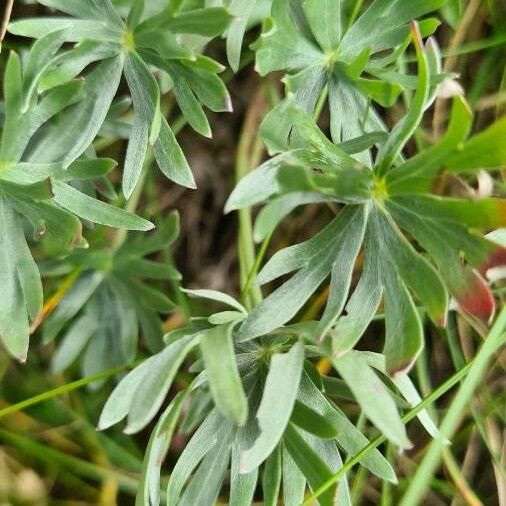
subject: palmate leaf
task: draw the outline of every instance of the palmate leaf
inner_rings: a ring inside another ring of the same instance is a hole
[[[224,8],[214,7],[179,12],[170,5],[154,16],[143,19],[144,2],[134,2],[126,21],[109,0],[98,3],[91,0],[83,0],[82,5],[67,5],[64,1],[40,0],[43,4],[68,14],[73,17],[22,19],[9,24],[10,33],[36,38],[36,47],[49,48],[44,68],[39,69],[38,78],[42,90],[46,90],[75,78],[92,63],[100,62],[95,69],[85,75],[85,98],[69,110],[62,122],[65,126],[49,132],[33,151],[30,158],[50,162],[57,160],[70,161],[82,154],[100,131],[119,85],[121,75],[124,74],[132,96],[134,118],[129,137],[123,175],[123,191],[126,197],[130,197],[139,180],[148,145],[153,145],[156,160],[162,172],[170,179],[181,185],[194,188],[195,184],[191,171],[181,149],[160,110],[160,88],[149,67],[154,66],[168,74],[173,84],[175,97],[190,125],[203,135],[210,136],[211,132],[202,105],[214,111],[231,111],[230,99],[223,83],[217,75],[224,68],[209,58],[197,54],[180,39],[183,34],[196,34],[211,38],[222,33],[230,22],[230,16]],[[62,132],[75,139],[71,149],[58,138]],[[66,42],[77,43],[72,49],[58,52],[59,47]],[[36,82],[29,87],[35,91]]]
[[[395,70],[396,56],[404,49],[409,38],[409,24],[411,20],[424,16],[440,8],[447,0],[411,1],[409,11],[402,0],[389,1],[375,0],[349,28],[344,1],[296,0],[274,0],[271,17],[255,47],[256,53],[256,68],[262,76],[272,71],[283,70],[289,73],[285,78],[286,87],[299,107],[309,114],[313,113],[321,93],[327,86],[330,114],[331,136],[336,143],[357,137],[365,133],[384,129],[383,123],[370,104],[371,100],[387,107],[393,105],[403,86],[410,85],[410,80],[405,78]],[[430,35],[439,24],[435,19],[428,19],[421,22],[421,28],[424,35]],[[282,121],[282,106],[278,106],[267,116],[274,122]],[[433,85],[443,80],[439,72],[433,75]],[[291,124],[281,128],[280,134],[288,135]],[[361,160],[368,161],[366,154],[361,154]],[[386,58],[386,49],[390,53]]]
[[[491,139],[505,134],[506,122],[502,119],[485,131],[466,141],[471,125],[471,115],[462,97],[455,97],[448,133],[436,144],[407,161],[401,161],[399,154],[420,121],[422,113],[431,99],[428,49],[423,47],[415,26],[413,33],[419,64],[418,84],[410,109],[380,148],[375,165],[372,170],[346,154],[340,146],[331,144],[303,112],[287,107],[288,118],[295,126],[297,149],[278,155],[241,181],[230,197],[227,210],[292,195],[318,192],[345,205],[333,222],[311,239],[276,253],[259,273],[259,282],[264,283],[292,272],[296,272],[253,310],[240,327],[240,339],[247,340],[269,332],[291,319],[327,277],[331,276],[329,297],[326,308],[313,336],[317,340],[330,339],[333,354],[339,356],[351,349],[362,335],[383,300],[386,329],[384,352],[389,373],[398,373],[409,369],[424,344],[419,305],[436,325],[444,327],[448,308],[447,289],[462,309],[488,323],[494,315],[494,299],[484,277],[489,269],[506,264],[506,250],[479,235],[477,230],[502,227],[506,221],[505,202],[497,198],[472,201],[431,195],[432,182],[444,169],[459,173],[459,164],[465,173],[484,168],[493,168],[506,163],[502,149],[490,155]],[[351,274],[360,244],[365,252],[361,278],[345,306],[345,315],[341,314],[348,292]],[[261,177],[267,179],[259,194]],[[415,239],[415,244],[410,243],[405,232]]]
[[[38,95],[33,92],[39,82],[44,66],[43,59],[55,52],[62,43],[61,33],[53,33],[44,44],[34,44],[23,66],[17,54],[11,53],[8,59],[4,82],[4,105],[5,115],[0,138],[0,198],[2,202],[4,225],[1,237],[4,255],[3,270],[4,283],[9,289],[10,296],[2,299],[0,311],[2,315],[0,335],[9,352],[23,360],[26,356],[31,323],[37,320],[41,308],[42,298],[40,275],[33,261],[24,236],[25,223],[32,229],[32,237],[36,240],[49,235],[58,241],[60,251],[66,255],[73,247],[86,244],[81,235],[82,227],[77,215],[88,220],[116,227],[143,230],[153,227],[148,221],[93,198],[77,190],[72,184],[80,180],[99,180],[114,168],[115,162],[108,159],[75,159],[80,152],[64,159],[56,157],[51,164],[42,159],[30,159],[34,139],[44,139],[47,123],[55,116],[65,114],[83,95],[83,84],[79,81],[69,81]],[[68,155],[79,142],[80,132],[74,135],[55,126],[59,136],[57,145],[65,148]]]
[[[52,360],[52,370],[56,372],[64,370],[81,357],[80,364],[84,375],[97,373],[112,367],[133,361],[136,357],[139,334],[142,333],[149,348],[154,354],[162,349],[162,321],[160,315],[173,309],[175,305],[159,288],[148,285],[146,280],[178,280],[181,276],[172,264],[158,262],[143,257],[168,248],[178,235],[179,219],[177,213],[173,213],[158,227],[157,231],[141,240],[137,237],[129,238],[116,252],[109,249],[82,250],[71,254],[61,262],[68,272],[80,272],[74,284],[63,297],[54,312],[48,316],[43,326],[43,339],[45,343],[52,341],[64,330],[63,337]],[[58,266],[52,261],[51,268],[58,272]],[[44,262],[41,269],[44,274]]]
[[[270,342],[238,345],[238,364],[240,355],[249,355],[250,366],[238,368],[248,405],[249,414],[246,423],[239,427],[226,412],[222,414],[219,402],[204,405],[198,426],[170,473],[167,495],[169,504],[212,504],[222,487],[226,472],[230,468],[230,504],[250,505],[260,476],[264,492],[264,503],[277,504],[281,488],[286,492],[284,500],[293,505],[304,493],[306,482],[313,491],[342,466],[341,452],[352,455],[368,444],[368,440],[323,391],[317,378],[309,375],[303,368],[304,347],[299,339],[294,342],[293,331],[291,337],[279,339],[274,346]],[[190,324],[170,334],[168,347],[162,353],[148,359],[129,373],[116,387],[104,408],[98,427],[104,429],[126,417],[144,416],[133,398],[146,399],[144,407],[151,417],[167,393],[167,386],[150,390],[149,376],[164,379],[163,370],[172,378],[173,371],[180,363],[179,359],[171,364],[162,360],[162,354],[172,356],[174,347],[194,346],[209,331]],[[211,371],[205,371],[195,378],[191,385],[176,396],[162,414],[152,434],[145,459],[138,498],[139,504],[158,505],[161,463],[176,425],[184,399],[199,398],[208,391],[210,384],[204,377]],[[342,359],[353,365],[357,359],[374,379],[367,387],[368,393],[357,395],[358,404],[371,403],[371,395],[377,396],[367,413],[380,425],[395,421],[388,429],[388,434],[400,432],[400,438],[405,437],[403,426],[398,432],[396,424],[401,421],[394,403],[395,395],[391,388],[372,372],[372,368],[385,372],[384,356],[359,352],[353,352]],[[376,449],[361,458],[361,464],[380,478],[395,482],[395,475],[389,463]],[[350,504],[347,480],[343,475],[340,482],[319,499],[320,504]],[[399,389],[414,403],[418,395],[407,377],[401,379]],[[420,416],[436,438],[437,430],[424,411]],[[224,330],[218,326],[209,336],[215,338]],[[348,383],[356,382],[354,377],[344,374]]]

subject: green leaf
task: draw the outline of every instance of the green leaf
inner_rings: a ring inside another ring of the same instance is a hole
[[[445,135],[434,145],[422,151],[404,163],[394,168],[387,173],[386,177],[388,192],[392,194],[420,191],[428,191],[434,178],[443,166],[447,157],[452,154],[467,137],[471,129],[472,115],[470,108],[462,97],[458,96],[453,99],[450,121]]]
[[[369,442],[359,429],[352,424],[342,411],[329,401],[320,390],[316,387],[307,374],[303,374],[298,395],[298,400],[308,406],[313,410],[328,420],[339,429],[339,433],[336,439],[338,445],[342,448],[350,455],[354,455],[365,446]],[[377,449],[365,454],[360,463],[374,474],[383,480],[396,482],[395,474],[391,466]]]
[[[154,145],[154,151],[156,160],[161,171],[171,180],[183,186],[190,188],[196,188],[195,182],[190,168],[184,154],[166,120],[162,117],[159,136]]]
[[[276,70],[283,70],[290,73],[285,78],[287,92],[292,93],[297,105],[307,113],[313,115],[320,96],[325,100],[325,87],[328,88],[330,119],[332,138],[337,142],[355,138],[364,133],[385,128],[380,118],[370,106],[370,99],[387,106],[392,104],[401,89],[399,85],[381,77],[381,71],[396,60],[406,49],[405,39],[409,36],[409,22],[432,11],[437,9],[446,0],[436,0],[427,2],[417,1],[408,12],[401,0],[390,1],[380,0],[372,2],[362,15],[347,29],[345,21],[349,15],[347,3],[339,1],[281,0],[273,3],[272,18],[265,21],[261,37],[255,44],[257,70],[263,75]],[[281,115],[282,104],[269,114],[273,128],[281,138],[289,136],[293,124]],[[432,21],[422,25],[425,34],[434,31],[438,24]],[[379,77],[379,81],[360,78],[363,72]],[[356,157],[366,164],[370,154],[364,154]],[[369,58],[383,51],[388,51],[388,56]],[[409,127],[406,120],[404,127]]]
[[[34,202],[30,200],[25,200],[21,198],[11,198],[11,202],[14,208],[28,220],[32,225],[34,233],[34,237],[37,239],[47,234],[57,241],[62,253],[67,253],[76,246],[85,246],[86,244],[82,237],[82,226],[80,221],[75,216],[59,207],[51,201]]]
[[[169,246],[177,239],[180,231],[180,219],[177,211],[172,211],[163,222],[158,225],[155,231],[149,234],[140,234],[135,237],[130,237],[118,251],[117,256],[127,260],[133,258],[137,258],[151,254],[160,251]]]
[[[237,429],[236,436],[232,447],[231,458],[230,503],[236,506],[250,506],[257,486],[258,467],[246,474],[239,474],[240,457],[243,451],[252,445],[255,439],[257,432],[257,425],[251,408],[247,422],[244,426]],[[256,388],[249,397],[253,397],[253,406],[258,405]]]
[[[147,506],[160,504],[160,469],[169,447],[175,428],[185,402],[188,396],[189,390],[178,392],[178,393],[160,417],[150,437],[145,453],[143,462],[142,471],[136,497],[136,506]]]
[[[63,43],[64,39],[61,31],[55,31],[39,39],[34,43],[30,52],[25,66],[23,79],[24,81],[24,103],[23,110],[26,111],[29,107],[32,100],[33,96],[36,91],[38,83],[44,72],[50,65],[54,55],[60,48]]]
[[[294,460],[286,448],[286,444],[283,444],[283,452],[282,456],[283,466],[282,472],[283,490],[283,498],[285,506],[298,506],[303,502],[304,494],[306,487],[306,479],[303,473],[297,466]]]
[[[17,54],[11,51],[6,65],[3,84],[4,100],[4,121],[1,141],[0,146],[0,160],[4,162],[12,160],[9,154],[12,149],[11,143],[17,143],[13,135],[18,133],[17,123],[20,117],[22,107],[23,93],[22,85],[21,62]],[[9,135],[13,136],[9,139]]]
[[[62,299],[55,310],[47,318],[44,324],[43,331],[43,338],[44,344],[52,341],[63,328],[66,323],[73,318],[89,299],[104,279],[104,274],[100,272],[86,272],[79,276],[78,278]]]
[[[55,195],[54,198],[56,203],[62,207],[83,218],[96,223],[116,228],[125,228],[131,230],[150,230],[155,227],[152,223],[131,213],[98,200],[94,199],[65,183],[59,181],[54,183],[53,187]]]
[[[403,374],[393,378],[392,380],[395,385],[404,398],[408,402],[408,406],[413,407],[420,403],[422,399],[413,383],[407,374]],[[428,411],[424,409],[417,414],[417,417],[430,436],[437,439],[441,437],[438,429],[436,425]],[[370,352],[363,352],[363,357],[370,365],[384,374],[386,374],[386,365],[383,355]],[[446,441],[447,445],[450,442]]]
[[[328,197],[317,193],[311,194],[307,194],[300,192],[292,192],[272,200],[260,211],[255,221],[253,235],[256,242],[261,242],[273,232],[279,223],[297,207],[305,204],[326,202],[333,201],[332,197]]]
[[[98,158],[96,159],[78,159],[68,166],[64,172],[57,175],[58,178],[65,181],[74,180],[83,180],[99,178],[108,174],[116,167],[117,163],[116,161],[109,158]]]
[[[182,291],[186,293],[191,297],[203,298],[216,301],[227,305],[232,307],[245,314],[248,313],[247,312],[243,305],[237,301],[229,295],[225,293],[214,290],[206,289],[182,289]]]
[[[394,84],[377,80],[365,79],[358,79],[358,88],[366,95],[371,97],[377,103],[384,107],[389,107],[393,106],[402,90],[401,86],[397,84]]]
[[[87,39],[117,42],[121,36],[121,32],[120,28],[104,21],[98,24],[96,20],[76,19],[60,16],[62,17],[25,18],[11,22],[8,27],[9,32],[15,35],[36,38],[42,38],[55,31],[61,31],[63,39],[67,42],[79,42]]]
[[[173,266],[167,263],[162,263],[144,259],[133,258],[122,261],[116,263],[115,270],[122,272],[125,274],[134,273],[140,278],[157,279],[180,280],[182,276]]]
[[[233,17],[226,35],[226,46],[227,58],[231,68],[234,72],[238,71],[240,62],[241,50],[244,36],[248,22],[257,4],[258,0],[232,0],[227,8]]]
[[[52,358],[51,365],[52,372],[57,373],[64,371],[69,366],[70,366],[83,350],[91,338],[97,328],[98,324],[94,314],[85,314],[75,320],[65,334],[56,351]]]
[[[291,422],[307,432],[324,439],[332,439],[336,438],[339,432],[339,427],[331,420],[329,420],[304,404],[300,402],[296,401],[291,418]]]
[[[461,172],[472,171],[485,168],[497,168],[506,165],[506,148],[503,143],[497,143],[497,139],[505,138],[506,132],[506,119],[504,116],[486,129],[478,134],[474,136],[457,149],[456,153],[449,157],[445,163],[445,168],[453,172]]]
[[[223,438],[219,439],[222,434],[224,427],[231,428],[232,424],[221,416],[215,408],[206,417],[195,432],[186,446],[180,455],[170,475],[167,491],[167,504],[177,504],[182,490],[185,484],[204,457],[211,449],[217,445],[219,440],[223,442]]]
[[[230,323],[236,323],[243,320],[245,318],[245,314],[239,311],[224,311],[215,313],[208,318],[209,323],[216,325],[220,325]]]
[[[128,416],[128,422],[124,433],[131,434],[137,432],[146,426],[156,414],[163,402],[178,370],[187,355],[197,343],[194,336],[190,335],[168,345],[164,350],[160,352],[152,362],[150,367],[142,382],[137,388],[133,397]]]
[[[326,51],[331,51],[337,48],[341,38],[342,28],[342,22],[341,18],[342,12],[342,0],[306,0],[302,5],[305,14],[313,34],[321,47]]]
[[[36,0],[41,4],[54,9],[58,10],[75,17],[82,18],[91,18],[100,19],[101,15],[100,11],[92,0]]]
[[[248,405],[239,374],[235,357],[232,335],[234,323],[212,327],[202,333],[200,339],[200,346],[212,395],[217,408],[228,418],[238,425],[244,425],[248,415]]]
[[[394,401],[387,391],[386,387],[358,352],[351,351],[340,357],[331,359],[333,366],[346,382],[366,415],[388,439],[401,448],[408,448],[409,444],[404,427]],[[360,377],[360,381],[356,381],[356,377]]]
[[[441,276],[461,307],[478,318],[488,322],[494,316],[495,302],[487,284],[475,269],[484,274],[489,268],[504,264],[506,256],[504,248],[496,245],[469,231],[459,219],[451,200],[448,205],[441,205],[439,199],[428,196],[420,196],[407,203],[405,198],[399,196],[389,202],[389,210],[402,227],[414,236],[436,261]],[[444,235],[445,241],[440,240]],[[462,262],[463,257],[467,263]]]
[[[176,72],[172,72],[171,75],[174,87],[175,98],[184,116],[192,128],[199,133],[206,137],[211,138],[212,134],[210,126],[206,116],[200,104],[191,88],[191,84],[185,79],[181,78],[180,74]]]
[[[266,460],[263,469],[262,476],[263,504],[266,506],[276,506],[278,503],[278,498],[280,489],[282,472],[282,460],[281,447],[279,444]]]
[[[82,154],[96,137],[105,118],[119,85],[123,64],[123,59],[120,55],[103,61],[91,72],[87,75],[83,89],[86,98],[65,111],[65,115],[60,121],[57,128],[51,130],[37,146],[30,155],[30,160],[37,160],[37,163],[46,162],[60,161],[68,165]]]
[[[193,506],[199,504],[214,504],[217,498],[228,467],[230,456],[231,446],[236,428],[228,424],[224,424],[218,432],[218,436],[216,444],[211,447],[203,459],[194,475],[193,475],[178,504],[182,506]]]
[[[127,25],[130,29],[136,27],[140,22],[142,18],[145,8],[145,0],[134,0],[128,14],[127,21]]]
[[[301,37],[293,20],[292,16],[286,14],[290,12],[289,0],[281,0],[273,3],[272,12],[272,20],[266,23],[266,27],[255,47],[256,53],[256,68],[260,75],[265,75],[270,72],[284,69],[295,70],[307,66],[313,66],[321,62],[323,65],[325,56],[316,46],[304,37]]]
[[[291,423],[286,429],[283,441],[288,451],[296,464],[306,478],[311,489],[315,490],[329,479],[333,474],[324,461],[319,456],[306,442]],[[337,486],[337,484],[332,487],[319,497],[319,503],[323,506],[334,506]]]
[[[124,69],[126,78],[131,92],[134,109],[134,117],[125,159],[122,184],[125,197],[130,197],[139,180],[150,137],[153,143],[157,139],[160,126],[159,122],[153,127],[157,114],[159,119],[160,90],[157,83],[147,66],[133,50],[126,55]],[[150,129],[155,130],[150,135]]]
[[[272,356],[268,374],[266,380],[261,402],[256,415],[260,430],[260,434],[251,447],[242,454],[240,464],[240,474],[248,473],[259,466],[273,451],[279,442],[288,423],[295,401],[303,367],[304,349],[301,342],[297,342],[286,354],[276,354]]]
[[[242,208],[252,206],[262,202],[280,190],[279,183],[277,177],[278,170],[281,166],[295,164],[297,160],[296,156],[298,152],[286,152],[268,160],[264,163],[241,179],[232,192],[227,201],[225,207],[225,213]]]
[[[30,321],[35,319],[42,307],[43,297],[40,276],[25,239],[21,222],[15,211],[5,198],[0,195],[0,236],[2,237],[0,249],[0,281],[3,291],[3,300],[0,306],[0,336],[9,353],[22,362],[26,360],[30,330]]]
[[[51,66],[45,70],[38,85],[38,91],[41,93],[55,87],[66,83],[75,78],[87,67],[91,64],[100,60],[104,60],[116,56],[118,52],[118,48],[112,43],[108,43],[92,40],[84,40],[70,49],[59,53],[53,58]]]
[[[8,165],[2,170],[2,180],[5,182],[11,182],[17,185],[33,185],[42,182],[51,176],[62,171],[63,168],[61,164],[40,164],[24,163],[19,163]]]
[[[214,37],[223,33],[229,24],[231,17],[226,9],[219,7],[208,7],[210,8],[196,9],[181,13],[174,17],[167,19],[160,27],[166,29],[174,33],[187,33],[196,34],[209,37]]]
[[[411,31],[416,51],[418,66],[418,81],[417,88],[410,107],[403,119],[396,124],[384,145],[380,148],[376,162],[376,169],[379,174],[384,174],[399,155],[402,149],[413,133],[421,120],[428,97],[430,86],[430,76],[426,49],[423,47],[423,43],[418,25],[413,21]]]
[[[112,392],[102,410],[98,424],[98,430],[105,430],[125,418],[130,410],[131,406],[136,390],[142,383],[146,375],[151,369],[153,362],[155,362],[157,356],[155,355],[145,360],[139,365],[130,371],[118,384]]]
[[[264,267],[259,275],[258,282],[264,283],[296,269],[296,274],[254,308],[240,328],[240,340],[246,340],[266,333],[285,323],[295,315],[333,269],[342,270],[333,275],[334,292],[330,303],[326,318],[335,318],[334,314],[344,303],[351,278],[351,270],[361,242],[365,224],[365,211],[363,206],[349,206],[323,230],[313,238],[305,242],[278,252]],[[347,245],[345,251],[338,249],[338,245]],[[344,279],[340,278],[336,279],[336,274],[344,274]],[[344,261],[344,267],[340,264]]]
[[[358,53],[360,47],[366,46],[370,47],[372,54],[401,43],[409,32],[408,23],[440,8],[448,0],[417,0],[413,3],[407,4],[401,0],[375,0],[344,35],[341,42],[343,58],[348,58]]]

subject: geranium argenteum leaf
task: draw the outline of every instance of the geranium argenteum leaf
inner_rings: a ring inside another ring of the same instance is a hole
[[[171,78],[176,98],[183,114],[194,129],[208,137],[212,134],[201,105],[216,111],[231,111],[230,99],[222,80],[216,75],[224,69],[220,64],[195,52],[192,45],[182,38],[182,34],[192,34],[212,38],[224,32],[232,17],[222,6],[189,10],[171,6],[152,16],[143,17],[144,2],[135,2],[125,19],[117,8],[108,0],[99,3],[83,0],[82,5],[50,0],[39,1],[70,16],[60,17],[15,20],[9,26],[10,33],[38,39],[35,47],[51,49],[43,69],[33,65],[34,69],[29,75],[29,90],[32,95],[39,81],[43,90],[64,84],[86,70],[90,64],[101,61],[95,69],[85,74],[86,99],[67,114],[63,131],[65,143],[55,137],[63,132],[52,132],[31,155],[45,160],[78,157],[100,131],[119,85],[120,77],[123,71],[133,99],[134,119],[130,133],[123,176],[123,191],[126,197],[130,197],[139,180],[148,145],[154,145],[156,160],[162,172],[170,179],[181,185],[194,188],[195,184],[186,159],[169,126],[161,114],[159,85],[148,66],[154,66]],[[73,47],[64,51],[57,50],[64,43],[75,43]],[[78,139],[71,145],[69,138],[78,135]]]
[[[375,0],[350,27],[346,2],[339,1],[295,0],[274,0],[270,20],[255,46],[256,54],[256,67],[262,76],[273,71],[283,70],[289,73],[285,78],[287,91],[292,93],[298,106],[309,114],[313,113],[321,93],[327,86],[330,109],[331,138],[336,142],[355,138],[365,133],[384,129],[383,123],[369,103],[371,100],[388,107],[394,103],[402,88],[401,84],[411,87],[411,79],[402,79],[402,74],[395,72],[395,57],[379,57],[377,53],[389,51],[389,56],[395,55],[409,37],[410,21],[436,11],[447,0],[433,0],[410,5],[409,13],[401,0],[389,2]],[[421,25],[423,35],[430,35],[439,24],[433,20],[425,20]],[[270,114],[278,121],[278,128],[288,135],[291,123],[279,128],[282,111],[278,106]],[[438,73],[433,76],[433,82],[438,82],[443,77]],[[362,155],[361,160],[368,160],[367,156]]]
[[[72,252],[64,260],[52,262],[55,268],[62,264],[69,265],[79,273],[73,285],[63,296],[54,312],[48,316],[43,326],[43,336],[45,343],[53,340],[64,330],[63,339],[58,343],[52,366],[54,370],[64,370],[79,359],[83,371],[92,367],[94,372],[100,372],[106,369],[133,361],[136,357],[139,338],[143,337],[151,352],[156,353],[163,349],[162,314],[176,307],[167,295],[151,284],[149,280],[179,280],[181,276],[171,262],[159,262],[145,257],[166,248],[175,240],[179,231],[179,216],[174,211],[150,234],[129,235],[122,246],[116,250],[94,248]],[[106,162],[94,163],[76,163],[66,172],[79,172],[81,164],[87,167],[107,166]],[[109,205],[104,216],[115,221],[125,219],[125,215],[113,215]],[[107,353],[97,354],[90,364],[90,356],[98,349],[108,349]]]
[[[446,324],[449,291],[463,310],[488,323],[494,315],[494,299],[485,279],[488,269],[506,264],[506,249],[484,238],[480,232],[504,226],[506,222],[506,202],[498,199],[469,200],[431,195],[432,182],[445,169],[458,173],[460,164],[463,172],[500,166],[506,162],[502,149],[490,154],[491,139],[500,134],[506,134],[506,122],[500,120],[487,130],[468,140],[471,120],[469,109],[461,97],[455,97],[448,133],[437,143],[408,160],[402,158],[402,149],[421,121],[422,113],[433,98],[431,91],[431,72],[438,67],[432,60],[432,48],[423,45],[416,23],[411,30],[417,54],[419,73],[415,92],[410,108],[380,147],[376,161],[371,169],[346,154],[348,143],[332,145],[309,117],[295,107],[293,98],[283,105],[285,116],[293,126],[290,143],[297,148],[279,154],[242,180],[232,194],[227,205],[230,210],[254,204],[275,202],[293,197],[301,203],[317,202],[315,194],[344,205],[336,218],[320,232],[303,243],[288,247],[275,254],[261,270],[258,280],[264,283],[296,271],[250,313],[239,328],[240,339],[248,339],[272,331],[291,319],[332,272],[327,307],[314,331],[314,340],[329,338],[333,355],[340,356],[352,349],[364,332],[382,303],[385,316],[385,345],[386,365],[389,373],[402,373],[409,369],[423,346],[422,310],[438,327]],[[361,246],[364,254],[360,278],[345,306],[354,261]],[[282,151],[282,143],[270,123],[263,129],[273,151]],[[381,2],[375,2],[369,9],[377,9]]]

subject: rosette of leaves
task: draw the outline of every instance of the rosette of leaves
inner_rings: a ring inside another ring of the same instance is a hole
[[[73,157],[64,162],[58,159],[49,164],[28,155],[33,144],[44,138],[46,123],[57,115],[57,119],[83,97],[83,83],[79,80],[71,80],[38,95],[30,93],[31,85],[36,86],[40,68],[45,63],[40,58],[39,48],[35,47],[26,57],[24,67],[16,53],[10,53],[4,76],[4,114],[0,140],[0,187],[1,227],[0,252],[1,258],[0,283],[4,290],[0,305],[0,336],[9,353],[21,360],[26,359],[31,323],[36,320],[41,309],[43,298],[40,276],[25,239],[25,227],[35,241],[46,235],[56,238],[63,253],[85,243],[81,234],[82,225],[77,216],[89,221],[119,228],[146,230],[153,226],[150,222],[97,199],[95,190],[105,179],[105,175],[116,166],[114,160]],[[75,140],[58,127],[54,127],[61,137],[61,145],[70,151]]]
[[[52,370],[57,373],[67,368],[80,356],[80,365],[83,376],[88,376],[116,366],[132,362],[136,358],[140,331],[152,354],[158,352],[162,348],[163,323],[160,316],[174,309],[176,304],[164,294],[163,283],[178,281],[181,277],[171,262],[161,262],[146,258],[167,250],[179,234],[179,216],[173,212],[152,234],[130,237],[118,248],[79,250],[67,256],[63,261],[41,264],[42,274],[47,276],[67,274],[72,284],[44,323],[42,335],[43,343],[49,343],[62,333],[52,360]]]
[[[438,0],[407,2],[403,0],[376,0],[355,20],[356,12],[349,12],[350,4],[340,0],[274,0],[271,17],[266,21],[262,35],[256,44],[256,68],[261,75],[280,70],[288,72],[284,79],[287,90],[301,109],[310,114],[322,105],[317,102],[327,96],[324,92],[328,92],[331,138],[337,143],[358,137],[364,133],[385,129],[381,119],[371,105],[371,101],[385,107],[391,106],[403,88],[412,89],[416,84],[416,76],[408,76],[399,71],[397,61],[409,42],[409,25],[412,20],[426,15],[440,8],[447,0]],[[423,35],[431,35],[440,23],[434,17],[420,21],[420,27]],[[283,123],[286,119],[276,107],[270,114]],[[433,84],[437,84],[444,76],[438,73],[432,76]],[[289,123],[282,131],[288,136],[291,127]]]
[[[153,146],[154,155],[160,169],[168,178],[184,186],[195,188],[193,176],[183,153],[161,110],[161,94],[159,85],[152,72],[152,67],[170,78],[177,103],[189,124],[199,133],[211,137],[210,127],[203,109],[203,105],[214,111],[231,111],[230,98],[222,80],[216,75],[224,69],[219,63],[198,53],[194,46],[182,37],[188,34],[211,38],[222,33],[230,22],[230,16],[224,8],[218,7],[185,10],[185,2],[170,2],[158,12],[143,18],[145,0],[134,0],[125,19],[109,0],[39,0],[42,5],[64,12],[67,16],[22,19],[11,23],[8,28],[13,34],[37,38],[36,45],[43,63],[38,90],[46,90],[76,77],[91,64],[95,66],[85,74],[85,97],[71,109],[62,121],[66,135],[73,135],[75,140],[70,151],[61,147],[60,130],[50,132],[31,154],[32,158],[49,162],[58,157],[65,161],[82,154],[98,134],[124,74],[132,97],[134,114],[123,171],[123,191],[127,199],[131,195],[141,176],[143,162],[149,145]],[[71,49],[59,51],[64,43],[75,43]]]
[[[380,144],[372,170],[350,155],[368,148],[379,140],[373,133],[341,144],[333,144],[303,112],[287,105],[284,110],[295,126],[297,147],[281,153],[269,160],[239,183],[228,201],[227,210],[268,202],[260,214],[256,226],[258,237],[270,230],[296,206],[311,202],[332,201],[342,206],[335,219],[311,239],[279,251],[264,266],[257,279],[262,284],[293,272],[293,276],[284,282],[253,310],[241,326],[240,332],[244,341],[268,333],[291,319],[325,280],[330,275],[330,290],[327,304],[313,337],[328,346],[333,356],[342,356],[354,346],[378,310],[382,301],[385,321],[385,354],[389,374],[408,370],[423,346],[422,311],[438,326],[444,326],[448,309],[448,291],[462,310],[486,323],[493,318],[495,306],[493,295],[485,279],[488,270],[506,263],[506,249],[482,236],[479,231],[499,228],[506,223],[506,201],[497,198],[465,199],[433,194],[433,182],[445,171],[470,177],[479,169],[499,167],[506,162],[506,150],[496,142],[506,134],[506,118],[502,118],[484,131],[468,139],[473,117],[464,99],[455,97],[447,133],[437,142],[405,162],[401,156],[402,149],[420,123],[424,112],[430,102],[430,72],[435,66],[430,43],[424,48],[415,25],[413,34],[418,60],[418,85],[407,113]],[[349,299],[348,294],[358,255],[363,249],[363,265],[358,283]],[[269,136],[265,141],[279,147],[279,140]],[[270,127],[263,130],[266,135],[276,131]]]
[[[166,335],[166,348],[138,366],[122,379],[109,398],[100,417],[99,429],[105,429],[127,418],[126,433],[137,432],[151,421],[161,407],[182,362],[189,353],[198,350],[198,359],[189,370],[198,373],[192,383],[179,391],[162,413],[152,433],[145,456],[137,498],[138,504],[155,505],[160,504],[160,470],[176,428],[185,433],[195,431],[171,472],[167,490],[167,503],[175,505],[211,505],[215,503],[228,470],[230,474],[230,505],[251,505],[259,480],[263,486],[263,504],[276,504],[281,493],[287,505],[300,504],[307,486],[314,491],[342,466],[343,455],[356,453],[368,443],[366,436],[353,424],[340,407],[340,403],[358,402],[370,420],[396,444],[404,448],[409,444],[399,412],[421,400],[407,375],[388,384],[382,380],[385,370],[384,357],[378,354],[354,351],[332,361],[341,378],[322,376],[309,359],[319,356],[320,350],[311,345],[308,332],[316,321],[287,327],[275,337],[239,344],[235,331],[246,316],[246,309],[229,295],[209,290],[188,291],[191,296],[205,297],[229,305],[230,309],[205,318],[194,319],[190,324]],[[396,481],[394,470],[378,450],[372,450],[360,463],[383,480]],[[337,484],[318,498],[321,505],[351,504],[347,481],[344,476]],[[419,419],[432,436],[437,436],[437,429],[425,411],[420,413]],[[362,382],[354,381],[358,373]]]

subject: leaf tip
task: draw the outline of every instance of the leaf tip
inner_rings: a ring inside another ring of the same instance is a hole
[[[149,231],[155,229],[155,223],[154,225],[151,221],[145,220],[146,222],[142,229],[144,231]]]
[[[477,273],[473,271],[470,276],[466,285],[463,290],[455,294],[456,299],[459,306],[468,313],[489,324],[493,319],[496,307],[495,300],[491,291],[485,280]]]
[[[231,98],[229,94],[227,92],[227,94],[224,101],[223,108],[224,112],[233,112],[233,107]]]

